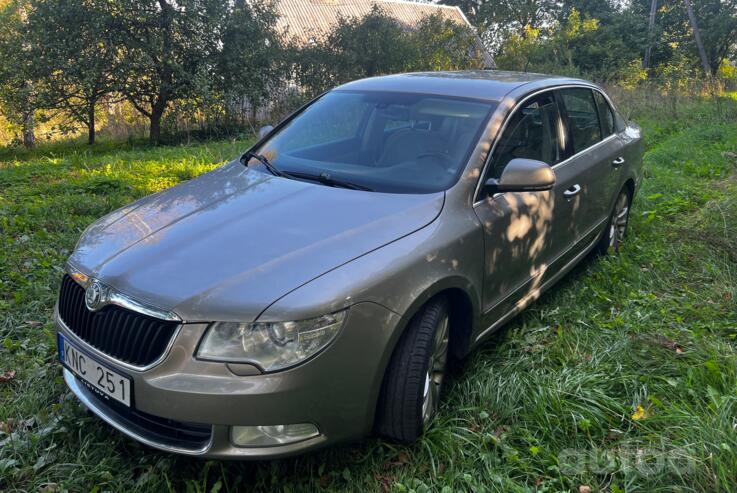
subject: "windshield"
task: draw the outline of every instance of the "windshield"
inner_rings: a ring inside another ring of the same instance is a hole
[[[279,170],[301,176],[323,176],[376,191],[399,193],[426,193],[445,190],[456,182],[495,104],[475,100],[419,94],[376,92],[333,91],[324,95],[284,126],[256,151],[264,156]]]

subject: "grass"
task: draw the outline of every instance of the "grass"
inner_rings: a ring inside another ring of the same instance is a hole
[[[374,439],[293,459],[254,463],[204,461],[155,452],[127,439],[84,412],[62,384],[56,353],[51,313],[63,265],[83,228],[97,217],[132,200],[200,174],[237,155],[247,142],[224,142],[152,149],[143,145],[106,143],[94,148],[58,145],[31,152],[0,151],[0,373],[15,371],[14,377],[0,384],[0,491],[321,491],[588,491],[737,491],[737,148],[737,101],[726,99],[719,104],[691,99],[672,105],[645,105],[625,99],[623,106],[644,126],[647,135],[646,180],[634,206],[629,240],[622,255],[586,261],[455,370],[434,427],[416,444],[406,447]]]

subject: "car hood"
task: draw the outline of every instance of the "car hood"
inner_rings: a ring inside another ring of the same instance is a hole
[[[137,300],[172,312],[189,321],[250,321],[277,299],[326,272],[425,226],[436,218],[443,206],[444,193],[410,195],[367,192],[337,188],[271,176],[233,162],[188,182],[143,199],[100,219],[85,231],[70,259],[72,266]]]

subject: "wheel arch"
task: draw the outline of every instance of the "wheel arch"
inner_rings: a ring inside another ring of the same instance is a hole
[[[629,192],[630,202],[634,199],[635,191],[635,180],[631,177],[626,180],[625,181],[622,188],[624,188]]]
[[[393,352],[397,342],[406,329],[413,317],[431,300],[439,296],[448,296],[451,321],[451,333],[450,350],[452,355],[457,358],[461,358],[467,354],[471,338],[478,320],[480,300],[474,286],[468,281],[460,277],[453,277],[440,280],[425,289],[405,310],[393,341],[390,354]]]
[[[627,190],[631,204],[634,198],[636,191],[636,184],[635,180],[632,176],[628,176],[619,186],[619,187],[610,199],[609,208],[610,212],[614,208],[617,199],[619,195],[622,190]]]
[[[407,329],[411,321],[427,303],[439,296],[448,296],[451,321],[449,349],[451,356],[459,359],[465,356],[468,352],[472,335],[478,322],[480,301],[476,289],[470,281],[461,277],[450,277],[439,280],[427,287],[408,305],[400,319],[383,355],[380,370],[377,374],[372,399],[374,406],[374,412],[372,419],[375,424],[376,412],[384,385],[384,380],[389,363],[400,339]]]

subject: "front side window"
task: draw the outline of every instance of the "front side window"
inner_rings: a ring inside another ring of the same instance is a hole
[[[523,158],[539,160],[552,166],[562,160],[564,149],[561,142],[561,133],[562,125],[558,108],[553,92],[548,92],[535,97],[516,110],[509,120],[492,156],[489,178],[500,178],[505,167],[513,158]]]
[[[478,140],[490,114],[497,107],[495,102],[421,94],[365,91],[346,91],[338,90],[327,93],[290,121],[256,151],[269,159],[278,168],[287,173],[315,176],[325,175],[380,192],[403,193],[429,193],[447,189],[456,182]]]
[[[602,138],[597,107],[593,98],[593,94],[591,90],[587,88],[560,89],[561,98],[563,102],[568,119],[575,154],[599,142]]]

